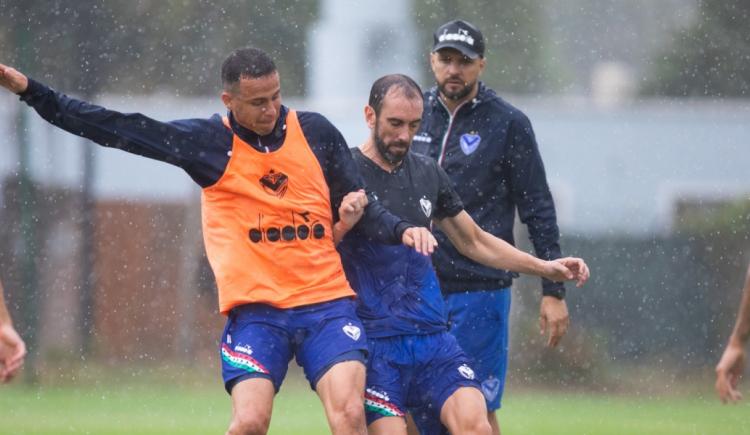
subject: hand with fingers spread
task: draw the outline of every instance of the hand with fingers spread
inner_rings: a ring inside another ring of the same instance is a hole
[[[411,247],[421,254],[426,255],[431,255],[438,244],[430,230],[424,227],[410,227],[403,233],[402,240],[404,245]]]
[[[539,320],[540,330],[540,334],[543,335],[548,332],[547,346],[552,347],[556,347],[567,331],[569,324],[569,316],[566,302],[553,296],[543,296],[540,308],[540,316]]]
[[[18,71],[6,65],[0,64],[0,86],[4,87],[14,93],[18,94],[26,90],[28,86],[28,78]]]

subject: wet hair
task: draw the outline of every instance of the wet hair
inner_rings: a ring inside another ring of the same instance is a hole
[[[261,50],[256,48],[242,48],[234,51],[226,58],[222,65],[221,72],[222,83],[225,88],[229,88],[238,83],[241,78],[257,78],[264,77],[277,71],[275,63],[268,54]]]
[[[373,84],[370,93],[368,105],[372,107],[375,112],[376,116],[379,116],[383,103],[384,98],[393,87],[397,87],[409,99],[423,98],[423,94],[421,89],[417,83],[409,77],[403,74],[390,74],[377,79]]]

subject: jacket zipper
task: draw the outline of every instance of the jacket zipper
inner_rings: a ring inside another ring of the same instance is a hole
[[[447,142],[452,126],[453,122],[455,118],[454,114],[457,114],[460,109],[467,101],[465,101],[458,106],[452,114],[447,107],[442,101],[438,95],[436,98],[443,108],[445,109],[449,116],[449,123],[445,133],[443,137],[439,156],[438,161],[438,165],[442,167],[444,159],[447,146]]]

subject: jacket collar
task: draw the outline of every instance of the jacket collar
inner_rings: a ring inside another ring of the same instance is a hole
[[[233,133],[241,138],[245,142],[257,150],[262,152],[273,151],[279,148],[284,141],[286,130],[286,120],[289,109],[282,105],[279,116],[272,132],[267,135],[262,136],[242,126],[234,119],[233,114],[229,111],[228,116]]]
[[[496,96],[495,92],[480,81],[478,85],[479,87],[477,94],[473,100],[464,104],[459,110],[462,110],[466,106],[472,109],[487,101],[495,98]],[[444,106],[440,100],[439,93],[437,86],[433,86],[427,93],[427,102],[431,107]]]

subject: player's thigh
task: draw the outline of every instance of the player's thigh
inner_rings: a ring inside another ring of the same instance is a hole
[[[344,361],[333,365],[318,381],[316,385],[316,390],[322,401],[326,410],[340,408],[354,402],[360,407],[364,407],[365,367],[361,361]]]
[[[366,423],[364,405],[365,365],[360,361],[343,361],[332,366],[319,380],[316,385],[316,390],[321,400],[332,433],[366,433]]]
[[[368,425],[368,435],[407,435],[407,427],[405,418],[401,417],[383,417]]]
[[[453,392],[449,398],[444,403],[440,413],[440,420],[447,427],[451,433],[490,433],[491,428],[487,416],[487,410],[484,397],[479,389],[472,387],[461,387]]]
[[[258,377],[243,380],[237,383],[233,386],[231,394],[232,404],[232,419],[230,426],[229,433],[253,433],[266,432],[270,423],[275,389],[270,379]]]

